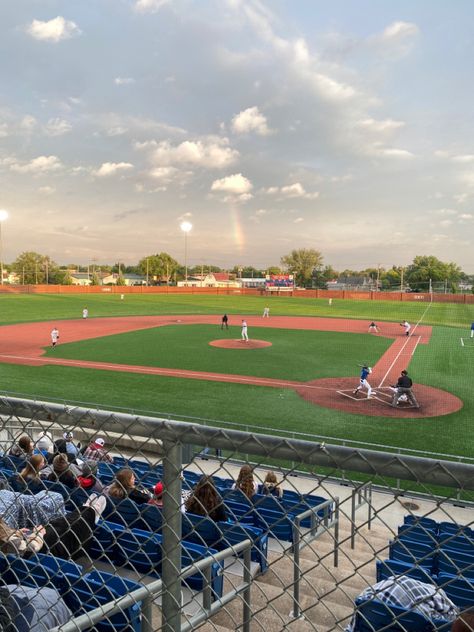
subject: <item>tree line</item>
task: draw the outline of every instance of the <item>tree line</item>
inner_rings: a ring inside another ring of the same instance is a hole
[[[280,266],[270,266],[265,269],[236,265],[228,271],[213,265],[188,266],[188,276],[217,272],[228,272],[236,278],[261,278],[269,275],[290,274],[294,275],[296,285],[300,287],[325,288],[328,281],[340,280],[357,277],[363,277],[372,281],[372,287],[382,290],[410,289],[414,291],[443,291],[458,292],[460,283],[473,284],[474,275],[467,274],[454,262],[444,262],[431,255],[420,255],[415,257],[409,266],[394,265],[390,268],[372,267],[361,270],[349,269],[337,271],[331,265],[325,264],[322,253],[314,249],[295,249],[280,258]],[[92,263],[85,267],[74,263],[60,266],[47,255],[31,251],[27,251],[20,254],[14,262],[3,267],[9,271],[16,273],[20,284],[72,284],[72,272],[88,272],[91,284],[99,284],[104,273],[115,274],[119,285],[124,283],[123,274],[138,274],[148,279],[150,284],[163,283],[171,284],[185,278],[185,267],[167,253],[163,252],[144,256],[134,267],[117,261],[113,265]]]

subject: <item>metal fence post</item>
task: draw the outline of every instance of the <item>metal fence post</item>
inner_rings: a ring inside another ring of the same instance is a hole
[[[301,575],[300,566],[300,540],[301,536],[300,531],[300,522],[298,518],[296,518],[293,530],[293,580],[294,584],[293,589],[293,609],[291,615],[294,618],[299,618],[301,614],[300,601],[300,579]]]
[[[244,550],[244,568],[243,579],[246,586],[243,595],[243,624],[242,628],[243,632],[250,632],[251,612],[251,583],[252,579],[251,570],[251,547],[249,547]]]
[[[180,476],[182,467],[182,443],[167,440],[163,441],[164,455],[163,469],[164,495],[163,513],[164,519],[162,531],[163,535],[162,552],[163,556],[162,567],[163,592],[162,603],[163,627],[164,632],[181,632],[181,581],[179,577],[181,570],[181,480]]]

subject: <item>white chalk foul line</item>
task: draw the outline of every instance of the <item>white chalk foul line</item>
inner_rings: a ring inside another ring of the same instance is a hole
[[[461,346],[464,347],[465,345],[464,346],[464,341],[462,337],[461,337],[460,341],[461,339]]]

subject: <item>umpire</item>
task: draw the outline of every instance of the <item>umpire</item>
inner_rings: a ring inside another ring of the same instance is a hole
[[[413,383],[406,370],[402,370],[400,378],[399,376],[397,383],[394,387],[396,389],[391,403],[392,407],[396,407],[401,396],[405,395],[410,403],[416,408],[421,408],[412,390]]]

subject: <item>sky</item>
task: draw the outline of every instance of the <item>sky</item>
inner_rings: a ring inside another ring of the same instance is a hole
[[[474,273],[474,122],[472,69],[474,61],[474,4],[469,0],[450,3],[434,0],[367,1],[282,0],[26,0],[0,3],[0,207],[10,214],[1,226],[4,260],[11,263],[22,251],[35,250],[60,263],[136,263],[146,255],[166,251],[183,264],[186,245],[188,265],[251,266],[262,268],[276,264],[293,249],[313,248],[323,253],[324,261],[339,270],[409,264],[416,255],[434,255]],[[186,238],[179,226],[184,220],[193,224]]]

